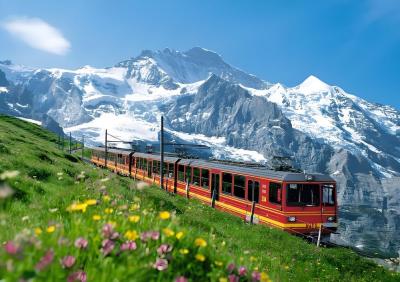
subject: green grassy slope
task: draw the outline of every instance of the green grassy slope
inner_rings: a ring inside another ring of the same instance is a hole
[[[81,162],[77,158],[57,149],[57,137],[37,126],[10,117],[0,116],[0,244],[0,280],[11,281],[34,278],[38,281],[65,280],[73,275],[82,280],[84,271],[88,281],[173,281],[181,275],[192,281],[229,281],[229,275],[238,281],[251,281],[253,273],[255,279],[279,281],[399,281],[400,275],[388,271],[346,249],[330,249],[318,248],[284,232],[263,226],[251,226],[232,216],[212,209],[197,202],[168,194],[155,187],[144,187],[127,178],[123,178]],[[160,232],[159,238],[140,240],[146,231]],[[83,249],[76,248],[75,241],[80,237],[88,241],[88,246]],[[69,263],[75,260],[72,266],[59,262],[69,254]],[[232,272],[226,268],[232,263],[236,266]],[[164,249],[156,250],[163,244],[169,244]],[[245,266],[241,270],[243,276],[239,276],[239,266]],[[102,230],[107,223],[111,230]],[[133,249],[121,251],[129,246]],[[13,196],[6,192],[13,190]],[[157,266],[162,270],[154,268],[157,260]]]

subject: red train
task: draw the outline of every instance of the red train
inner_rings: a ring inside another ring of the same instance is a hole
[[[327,235],[337,230],[337,216],[336,182],[330,177],[322,174],[310,174],[269,170],[259,167],[246,167],[213,161],[194,159],[182,159],[175,157],[164,157],[164,189],[177,194],[194,198],[249,221],[251,217],[253,222],[266,224],[295,234],[310,235],[316,234],[321,230],[323,235]],[[124,150],[109,149],[107,155],[107,168],[121,174],[145,181],[149,183],[160,184],[160,155],[122,151]],[[98,166],[106,167],[104,148],[97,148],[92,151],[91,161]]]

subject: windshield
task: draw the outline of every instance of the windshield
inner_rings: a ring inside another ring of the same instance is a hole
[[[287,206],[319,206],[320,200],[320,190],[318,184],[287,184]]]

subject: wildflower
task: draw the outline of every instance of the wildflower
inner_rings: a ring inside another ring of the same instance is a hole
[[[223,264],[221,261],[216,261],[213,263],[217,266],[221,267]]]
[[[69,275],[67,279],[67,282],[76,282],[74,281],[86,282],[87,280],[87,276],[85,272],[80,270],[80,271],[75,272]]]
[[[19,175],[19,171],[15,170],[13,171],[4,171],[4,172],[0,174],[0,180],[4,180],[14,178]]]
[[[109,197],[111,196],[106,195],[105,194],[102,198],[104,202],[109,202],[111,198]]]
[[[228,279],[224,277],[220,277],[219,280],[219,282],[228,282]]]
[[[228,276],[229,282],[239,282],[239,277],[234,274],[232,274]]]
[[[288,270],[289,268],[288,264],[287,266],[286,264],[284,267],[285,270]]]
[[[50,225],[52,226],[47,227],[46,232],[49,233],[53,233],[55,231],[56,227],[54,225]]]
[[[255,261],[257,260],[254,256],[250,256],[250,261],[254,262]]]
[[[113,213],[113,209],[111,208],[106,208],[105,211],[106,214],[110,214]]]
[[[239,276],[245,276],[247,275],[247,271],[246,267],[242,266],[240,266],[238,270],[239,274]]]
[[[86,200],[84,204],[89,205],[87,206],[96,205],[97,204],[97,200],[93,199],[89,199],[87,200]]]
[[[202,238],[196,238],[194,244],[195,242],[195,246],[201,247],[205,247],[207,246],[207,242]]]
[[[228,273],[232,273],[235,268],[235,264],[234,263],[230,263],[227,267],[227,269]]]
[[[105,239],[104,241],[103,239],[102,246],[101,250],[104,256],[106,256],[111,253],[115,246],[115,244],[112,240],[108,239]]]
[[[176,233],[176,237],[179,241],[184,235],[184,234],[181,230],[180,232]]]
[[[181,277],[177,277],[175,280],[175,282],[188,282],[188,279],[183,276],[179,276]]]
[[[8,241],[4,246],[4,248],[7,253],[11,255],[14,255],[18,253],[20,249],[19,248],[14,242],[10,241]]]
[[[267,273],[263,272],[261,272],[260,277],[260,281],[263,282],[272,282],[272,281]]]
[[[40,271],[42,270],[52,262],[54,258],[54,254],[53,250],[49,249],[45,254],[35,266],[36,270]]]
[[[99,215],[93,215],[92,218],[94,221],[98,221],[101,220],[101,216]]]
[[[105,238],[113,240],[118,238],[119,236],[118,232],[115,232],[112,225],[108,223],[103,226],[102,231],[103,235]]]
[[[165,220],[169,219],[171,215],[170,214],[168,211],[163,211],[159,213],[159,218],[163,220]]]
[[[74,256],[68,255],[69,256],[65,256],[61,261],[61,264],[63,268],[70,268],[74,265],[76,260]]]
[[[223,247],[227,244],[226,243],[224,240],[221,244],[222,248]]]
[[[259,281],[261,280],[261,276],[260,272],[256,271],[253,271],[252,274],[252,281],[255,282]]]
[[[131,241],[135,241],[138,237],[139,239],[139,236],[137,232],[138,231],[132,230],[128,230],[124,235],[124,237]]]
[[[185,255],[189,253],[189,250],[185,248],[184,249],[180,249],[179,252],[183,255]]]
[[[164,227],[163,232],[166,237],[169,237],[174,236],[175,232],[169,228],[165,228]]]
[[[58,171],[57,176],[62,176],[63,174],[63,172],[59,172]]]
[[[58,208],[51,208],[53,209],[49,209],[50,214],[51,213],[54,213],[58,211]]]
[[[173,247],[167,244],[162,244],[157,250],[157,252],[160,256],[168,253],[171,252],[172,248]]]
[[[42,233],[42,229],[38,227],[34,229],[34,233],[37,235],[40,235]]]
[[[206,258],[205,257],[203,254],[196,254],[195,259],[201,262],[204,262]]]
[[[86,249],[88,245],[88,241],[84,238],[82,237],[80,237],[76,239],[74,245],[79,249]]]
[[[107,176],[106,178],[99,180],[102,182],[106,182],[110,180]]]
[[[129,216],[129,221],[135,223],[136,223],[140,220],[140,216],[136,215],[132,215],[134,216]]]
[[[132,204],[130,208],[130,211],[135,211],[139,209],[140,207],[140,205],[135,203],[136,204]]]
[[[140,198],[136,196],[132,199],[136,202],[140,202]]]
[[[137,246],[137,244],[133,241],[128,241],[126,242],[121,244],[120,249],[121,251],[136,250]]]
[[[165,259],[157,258],[156,261],[153,266],[154,268],[160,271],[162,271],[168,268],[168,261]]]
[[[4,184],[0,186],[0,199],[5,199],[10,197],[14,194],[14,190],[7,185]]]
[[[160,233],[157,231],[148,231],[144,232],[140,234],[140,238],[143,242],[147,242],[150,239],[154,240],[158,240],[159,238]]]
[[[84,203],[74,203],[68,207],[67,210],[67,211],[71,212],[78,211],[82,211],[83,213],[87,211],[86,210],[88,205]]]

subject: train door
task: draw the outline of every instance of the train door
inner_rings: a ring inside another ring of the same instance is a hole
[[[219,201],[219,196],[220,178],[220,174],[214,173],[212,173],[211,177],[212,181],[211,188],[211,197],[212,199],[214,192],[215,194],[215,200]]]
[[[148,160],[147,173],[147,175],[150,179],[152,176],[152,160]]]

